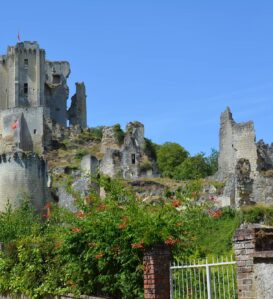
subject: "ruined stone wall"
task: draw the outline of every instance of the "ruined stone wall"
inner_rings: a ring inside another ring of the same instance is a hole
[[[270,144],[264,144],[266,143],[262,140],[261,140],[257,143],[258,161],[258,170],[260,171],[264,171],[268,170],[273,169],[273,143],[269,145]]]
[[[49,112],[48,108],[42,107],[30,107],[28,108],[14,108],[0,111],[0,134],[1,138],[0,147],[0,153],[7,152],[11,151],[13,147],[26,151],[32,151],[38,153],[42,153],[44,149],[44,134],[45,118],[49,116]],[[18,122],[17,127],[14,128],[12,127],[15,122]]]
[[[231,112],[230,111],[228,107],[221,115],[220,122],[220,132],[219,147],[218,172],[221,177],[221,179],[229,175],[228,174],[233,172],[235,168],[235,150],[233,144],[233,127],[234,123]]]
[[[13,207],[19,205],[25,195],[30,196],[31,201],[36,209],[40,210],[43,208],[45,201],[49,200],[47,189],[47,169],[45,161],[35,154],[13,153],[15,154],[4,154],[0,155],[0,211],[4,210],[8,201]]]
[[[250,176],[253,177],[257,172],[257,159],[258,159],[255,133],[253,122],[248,122],[246,123],[234,124],[233,127],[233,136],[234,148],[236,153],[235,158],[236,156],[236,164],[239,159],[243,158],[248,160],[250,164],[251,170]]]
[[[86,128],[87,126],[87,121],[86,100],[86,95],[85,84],[82,82],[77,82],[76,85],[76,93],[71,99],[71,106],[68,111],[68,116],[70,124],[71,125],[78,125],[82,128]]]
[[[220,146],[218,163],[219,167],[218,175],[221,179],[228,177],[229,174],[234,174],[236,165],[238,160],[242,158],[249,160],[251,169],[251,178],[257,173],[257,162],[258,158],[254,127],[252,122],[241,123],[237,123],[233,120],[232,115],[228,107],[221,115],[220,140]]]
[[[55,62],[46,61],[45,68],[46,77],[45,86],[45,90],[46,106],[50,108],[50,114],[52,119],[56,122],[66,127],[67,125],[67,101],[69,93],[69,89],[66,81],[70,73],[70,67],[69,63],[65,61]]]
[[[103,136],[101,146],[101,151],[105,154],[100,164],[100,171],[103,173],[112,177],[117,175],[121,176],[126,179],[135,179],[139,177],[141,173],[140,166],[141,160],[144,155],[145,140],[144,137],[144,125],[139,122],[131,122],[127,124],[124,138],[123,142],[120,146],[116,139],[114,129],[113,127],[104,127],[103,132]],[[150,172],[148,176],[153,176]]]

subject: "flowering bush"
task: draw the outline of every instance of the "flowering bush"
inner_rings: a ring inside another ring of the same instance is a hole
[[[143,267],[142,262],[144,250],[155,243],[164,243],[172,246],[173,254],[178,257],[188,255],[194,250],[195,238],[192,234],[201,208],[182,201],[163,201],[156,205],[148,204],[138,201],[131,192],[126,189],[120,181],[102,178],[101,183],[107,192],[106,198],[102,200],[94,194],[90,195],[88,204],[84,204],[84,200],[79,203],[79,211],[75,213],[60,209],[53,205],[46,205],[44,212],[48,211],[46,219],[40,219],[27,204],[20,209],[13,211],[9,208],[6,213],[0,214],[0,240],[5,242],[4,251],[0,255],[0,293],[26,294],[31,297],[41,297],[49,295],[61,295],[67,293],[94,295],[108,295],[114,298],[143,298]],[[176,207],[183,204],[186,208],[179,211]]]

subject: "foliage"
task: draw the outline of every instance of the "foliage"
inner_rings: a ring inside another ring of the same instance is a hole
[[[185,198],[192,198],[196,199],[199,198],[200,193],[202,189],[203,184],[202,180],[198,179],[194,180],[190,180],[186,182],[184,186],[177,189],[176,194],[177,197],[182,199]]]
[[[84,156],[88,154],[88,150],[84,148],[82,149],[80,149],[76,152],[75,157],[76,160],[81,160]]]
[[[39,215],[35,214],[28,201],[22,203],[22,207],[14,210],[8,205],[5,212],[0,213],[0,240],[4,242],[4,249],[0,254],[0,294],[9,293],[13,295],[24,294],[30,297],[34,298],[71,293],[79,296],[80,294],[104,296],[110,296],[114,298],[143,298],[143,270],[142,261],[144,250],[154,243],[164,243],[172,246],[173,258],[177,260],[184,260],[191,257],[200,258],[207,256],[215,256],[232,253],[232,237],[236,228],[243,222],[255,222],[260,221],[267,224],[273,224],[273,207],[263,206],[256,206],[244,208],[240,211],[229,208],[220,209],[215,205],[217,198],[206,201],[196,201],[188,198],[199,198],[199,194],[202,184],[202,180],[195,180],[189,181],[175,193],[170,191],[166,200],[162,199],[156,203],[150,204],[138,201],[132,191],[127,188],[124,181],[105,177],[99,177],[97,183],[106,190],[106,198],[102,200],[95,194],[91,194],[78,202],[78,211],[74,213],[48,203],[43,210],[43,220]]]
[[[219,257],[220,256],[232,254],[233,248],[232,250],[233,243],[232,239],[236,229],[237,229],[240,224],[240,217],[236,210],[230,208],[226,208],[221,210],[220,217],[215,217],[213,213],[205,213],[201,214],[198,223],[196,223],[195,232],[197,236],[197,243],[196,254],[195,252],[197,258],[203,258],[209,256]]]
[[[47,204],[44,211],[44,222],[26,205],[19,209],[13,210],[9,207],[6,212],[0,215],[0,223],[4,223],[0,236],[5,242],[4,251],[0,256],[0,293],[22,294],[35,298],[50,295],[61,295],[67,293],[94,295],[110,295],[115,298],[143,298],[143,269],[142,264],[143,250],[153,244],[164,242],[173,247],[173,252],[176,257],[192,255],[191,249],[195,241],[192,232],[192,228],[195,224],[193,215],[198,214],[200,207],[193,205],[188,201],[179,200],[179,204],[185,207],[181,210],[177,209],[177,202],[169,201],[163,201],[159,204],[153,205],[139,202],[131,191],[127,189],[123,181],[101,177],[98,182],[107,190],[107,196],[103,201],[93,193],[85,199],[88,205],[83,201],[79,202],[79,209],[76,214]],[[16,225],[25,228],[21,230],[15,231]]]
[[[102,137],[102,132],[103,128],[101,127],[96,127],[94,128],[90,128],[90,134],[91,140],[101,141]]]
[[[150,141],[149,147],[152,147],[156,152],[157,163],[160,171],[163,177],[168,177],[180,180],[185,180],[203,178],[213,174],[217,171],[218,167],[218,152],[212,148],[211,153],[207,158],[202,152],[194,156],[189,156],[189,154],[183,147],[176,143],[172,143],[168,142],[164,144],[159,146],[151,143]]]
[[[242,207],[240,212],[241,214],[242,222],[251,223],[263,223],[267,225],[273,225],[273,206],[269,206],[263,205],[259,205]]]
[[[210,174],[210,168],[204,156],[204,154],[198,154],[195,156],[191,157],[187,157],[181,164],[177,166],[175,170],[174,177],[181,180],[194,179],[204,178]]]
[[[140,163],[140,171],[143,172],[150,170],[153,168],[151,161],[147,160],[146,160]]]
[[[123,143],[125,135],[124,131],[122,130],[120,124],[116,124],[113,126],[113,130],[115,139],[120,146]]]
[[[156,144],[152,142],[152,140],[145,138],[145,140],[144,151],[147,156],[154,160],[157,160],[157,151],[159,148],[160,147]]]
[[[179,165],[187,158],[189,154],[188,153],[183,147],[176,143],[167,142],[162,145],[159,148],[157,152],[157,163],[160,171],[163,176],[171,177],[172,179],[175,175],[175,172],[178,165]]]
[[[211,149],[211,152],[209,156],[207,158],[206,156],[206,161],[208,165],[210,170],[209,171],[210,173],[209,174],[211,175],[215,174],[218,169],[218,160],[219,152],[216,150],[215,149]]]
[[[92,128],[85,129],[79,134],[78,138],[79,140],[88,141],[101,141],[102,137],[102,131],[103,127],[96,127]]]

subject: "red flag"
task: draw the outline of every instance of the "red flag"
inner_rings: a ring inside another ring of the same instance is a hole
[[[20,37],[20,33],[19,31],[17,37],[19,43],[21,41]]]
[[[11,124],[11,128],[14,129],[18,128],[19,127],[19,123],[17,119],[15,122]]]

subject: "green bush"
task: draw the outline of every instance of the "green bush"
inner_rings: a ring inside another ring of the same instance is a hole
[[[113,126],[113,130],[115,139],[120,146],[123,143],[125,135],[124,131],[122,130],[120,124],[116,124]]]
[[[197,155],[192,157],[188,157],[179,165],[175,168],[174,177],[175,178],[181,180],[197,179],[206,177],[206,176],[210,175],[210,168],[206,161],[206,160],[203,154],[199,154]]]
[[[145,138],[145,140],[144,151],[147,156],[154,160],[157,160],[157,151],[159,148],[159,146],[151,141],[150,139]]]
[[[27,206],[13,211],[10,206],[5,213],[0,214],[0,221],[6,224],[2,228],[1,236],[5,243],[5,250],[0,255],[0,293],[24,294],[33,298],[51,295],[61,295],[67,293],[94,295],[109,295],[114,298],[143,298],[143,250],[155,243],[165,243],[173,246],[173,254],[178,257],[189,255],[194,242],[191,228],[195,225],[194,220],[191,216],[196,208],[187,206],[181,211],[177,210],[171,202],[162,202],[156,205],[152,205],[137,201],[131,191],[126,189],[124,182],[103,177],[99,182],[107,191],[107,196],[103,201],[94,194],[85,199],[88,205],[83,202],[79,202],[79,212],[74,214],[56,207],[51,207],[48,215],[49,206],[44,211],[45,220],[43,221]],[[15,230],[16,225],[22,225],[23,229]]]
[[[178,165],[179,165],[187,158],[189,154],[188,153],[183,147],[176,143],[173,143],[167,142],[160,146],[157,152],[157,163],[160,171],[163,176],[166,176],[172,178],[175,176],[176,169]]]

